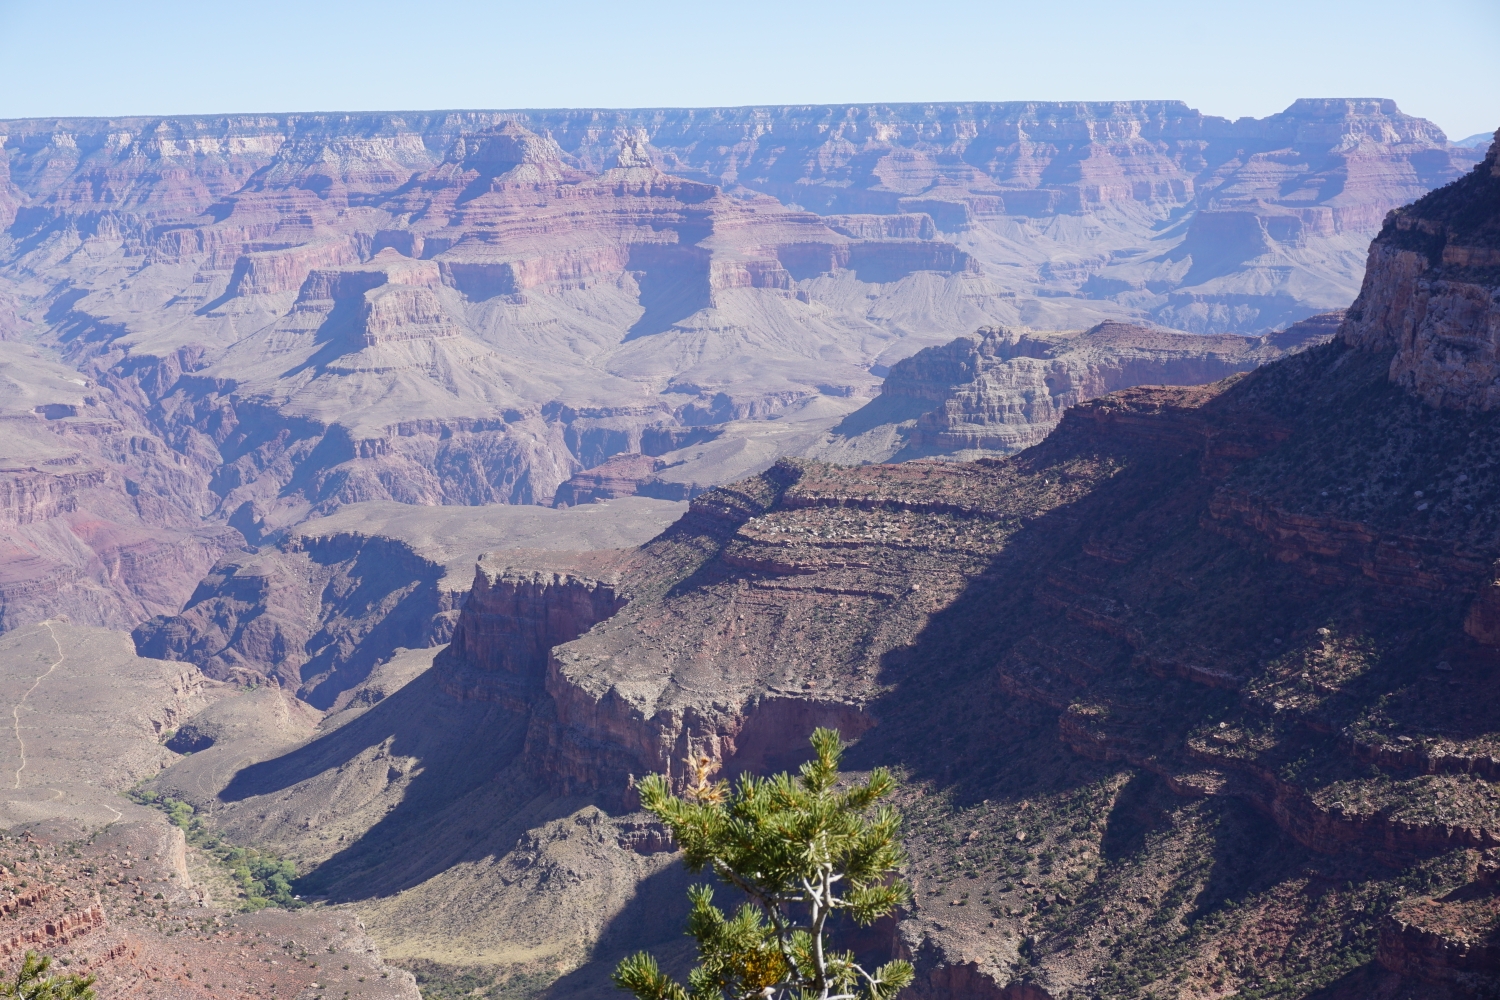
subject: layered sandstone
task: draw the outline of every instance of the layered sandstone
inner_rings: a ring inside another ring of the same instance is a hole
[[[466,599],[447,654],[472,669],[449,670],[444,680],[449,691],[462,696],[505,701],[524,711],[541,695],[550,649],[574,639],[615,614],[629,602],[615,567],[623,553],[530,554],[512,551],[480,558],[473,586]]]
[[[709,753],[727,773],[789,764],[774,752],[819,723],[858,733],[869,760],[901,760],[929,791],[956,787],[972,804],[936,809],[969,833],[950,837],[918,818],[910,838],[918,897],[899,938],[925,971],[921,989],[936,997],[961,978],[969,991],[1033,990],[1060,997],[1094,977],[1128,996],[1111,936],[1188,919],[1180,901],[1138,872],[1114,838],[1132,836],[1132,788],[1157,788],[1153,838],[1191,837],[1197,815],[1216,815],[1225,844],[1244,838],[1278,845],[1255,872],[1267,889],[1240,902],[1239,923],[1213,920],[1173,967],[1184,977],[1309,976],[1276,929],[1326,913],[1298,947],[1336,949],[1353,934],[1374,952],[1376,928],[1357,929],[1366,889],[1427,858],[1500,844],[1492,700],[1484,683],[1495,653],[1464,634],[1463,619],[1500,548],[1495,479],[1470,472],[1453,489],[1427,490],[1446,468],[1483,469],[1497,439],[1493,415],[1432,414],[1385,378],[1389,359],[1335,342],[1210,386],[1192,389],[1135,388],[1071,408],[1048,441],[1006,461],[845,468],[785,462],[760,477],[697,497],[687,518],[642,553],[698,552],[664,578],[644,561],[621,571],[636,598],[576,640],[554,648],[522,754],[557,790],[627,805],[630,776],[653,770],[679,777],[686,753]],[[1405,914],[1379,932],[1380,963],[1358,974],[1445,982],[1490,973],[1481,948],[1423,937],[1432,921]],[[1092,767],[1048,788],[1053,738]],[[1246,972],[1218,962],[1242,926],[1262,953]],[[1103,781],[1107,808],[1094,807],[1069,781]],[[965,744],[933,736],[956,725],[982,735]],[[1399,453],[1370,446],[1399,440]]]
[[[658,475],[667,465],[663,460],[640,454],[627,453],[612,457],[596,467],[577,473],[559,487],[553,501],[554,507],[565,507],[638,495],[667,500],[688,500],[707,489],[694,482],[678,482],[664,479]]]

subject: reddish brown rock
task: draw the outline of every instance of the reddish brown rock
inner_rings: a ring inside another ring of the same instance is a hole
[[[409,974],[383,964],[353,915],[338,917],[281,911],[235,912],[230,900],[214,900],[189,876],[181,831],[147,814],[115,826],[101,836],[53,824],[6,839],[0,846],[10,870],[0,882],[0,893],[10,893],[0,909],[0,960],[13,972],[26,951],[35,951],[54,956],[53,972],[95,976],[95,990],[104,997],[244,997],[338,987],[355,996],[415,999],[418,990]]]

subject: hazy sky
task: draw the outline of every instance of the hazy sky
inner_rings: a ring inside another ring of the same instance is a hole
[[[139,0],[0,0],[0,118],[28,116],[591,106],[618,107],[910,101],[1180,99],[1208,114],[1265,116],[1304,96],[1393,97],[1405,111],[1433,119],[1455,139],[1500,126],[1500,0],[1272,0],[949,2],[683,2],[659,0],[523,4],[497,0],[364,0],[339,4],[322,0]]]

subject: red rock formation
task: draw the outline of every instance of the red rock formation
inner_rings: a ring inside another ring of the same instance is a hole
[[[234,899],[214,899],[190,880],[183,858],[183,834],[160,818],[138,817],[89,838],[81,830],[53,826],[0,845],[7,867],[16,873],[5,882],[41,882],[46,892],[26,891],[33,901],[0,913],[0,958],[12,975],[25,951],[39,951],[57,960],[51,971],[95,976],[97,992],[106,997],[161,996],[183,998],[205,994],[242,998],[346,986],[385,1000],[415,1000],[418,991],[410,975],[383,965],[357,920],[325,918],[307,911],[234,912]],[[305,957],[311,951],[325,956],[323,966]]]
[[[646,455],[629,453],[614,456],[597,466],[577,473],[559,487],[553,501],[553,507],[566,507],[624,497],[638,495],[667,500],[688,500],[703,492],[707,488],[693,483],[679,483],[665,480],[655,474],[666,466],[665,461]]]
[[[637,494],[642,484],[665,464],[658,459],[638,454],[616,455],[598,466],[578,473],[559,487],[553,502],[553,506],[564,507]]]
[[[1454,988],[1461,995],[1484,995],[1500,983],[1500,938],[1496,938],[1500,920],[1500,897],[1496,896],[1494,851],[1489,851],[1477,856],[1469,853],[1471,882],[1436,897],[1419,897],[1403,902],[1381,922],[1377,959],[1383,967],[1433,989]]]
[[[192,517],[228,518],[248,504],[276,522],[366,499],[422,503],[547,503],[573,474],[619,454],[663,454],[753,421],[869,391],[872,369],[908,334],[930,343],[960,325],[1019,320],[1023,298],[1078,327],[1108,315],[1145,315],[1206,329],[1260,329],[1348,298],[1324,240],[1447,178],[1475,156],[1384,101],[1303,102],[1265,121],[1226,122],[1170,102],[727,109],[710,112],[577,112],[8,121],[0,218],[14,217],[11,267],[46,280],[0,291],[0,338],[33,332],[96,382],[97,400],[137,438],[179,454],[183,472],[210,482],[162,485],[131,496],[195,493]],[[1032,252],[973,229],[1123,204],[1118,255],[1057,240]],[[1144,217],[1194,212],[1182,244],[1164,251]],[[35,578],[81,580],[75,559],[42,554]],[[765,459],[747,450],[732,469],[715,465],[714,481],[747,473]],[[972,446],[984,431],[954,427],[953,442]],[[164,517],[145,516],[148,528],[182,529]],[[964,302],[962,319],[933,303]],[[1290,273],[1315,279],[1276,287]],[[653,482],[654,496],[682,489]]]

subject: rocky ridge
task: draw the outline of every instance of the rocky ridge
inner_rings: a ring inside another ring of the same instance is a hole
[[[974,336],[924,350],[892,366],[877,399],[843,420],[817,454],[828,459],[898,460],[939,455],[966,458],[1009,455],[1042,441],[1057,425],[1066,409],[1116,390],[1142,384],[1195,385],[1214,381],[1333,338],[1343,314],[1339,312],[1317,315],[1266,337],[1195,336],[1108,321],[1080,334],[1020,333],[999,328],[981,328]]]

